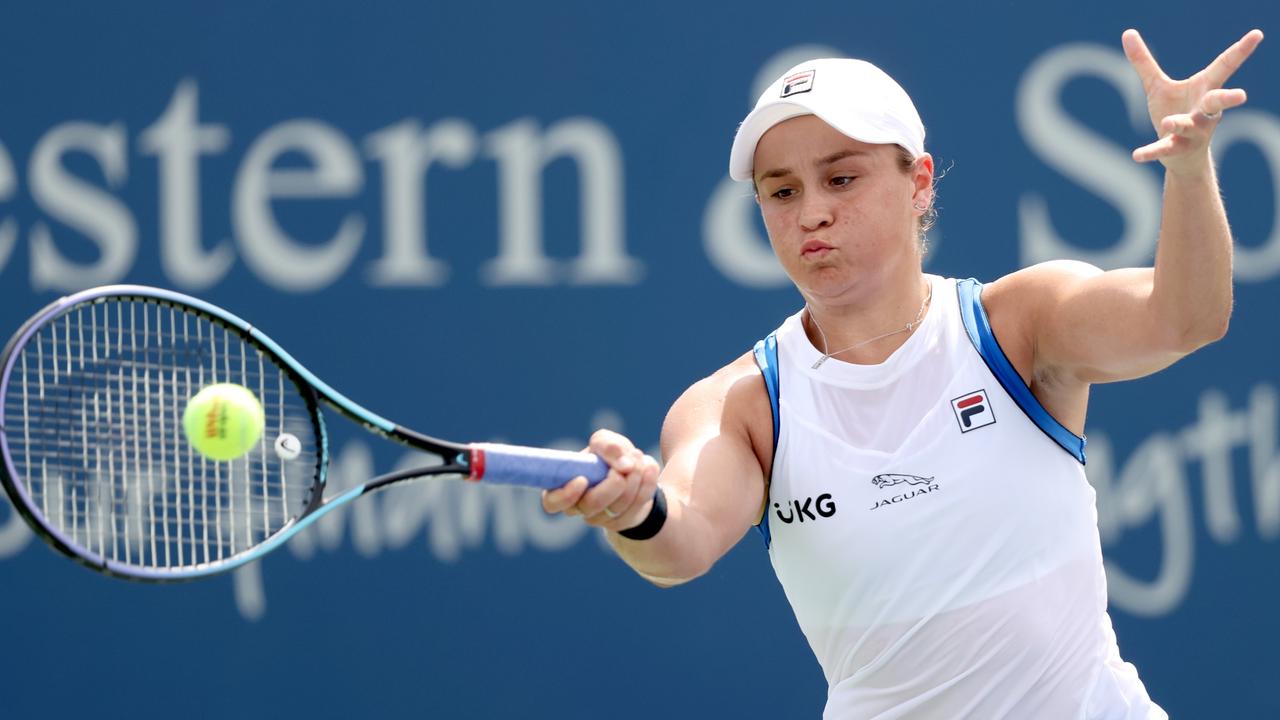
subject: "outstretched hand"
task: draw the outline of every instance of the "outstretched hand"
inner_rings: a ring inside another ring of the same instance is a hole
[[[1223,87],[1226,82],[1249,57],[1263,38],[1262,30],[1252,30],[1223,52],[1209,65],[1191,77],[1183,80],[1174,80],[1163,72],[1138,32],[1130,28],[1123,33],[1122,43],[1127,57],[1141,79],[1147,98],[1150,117],[1160,139],[1133,151],[1133,159],[1139,162],[1160,161],[1171,171],[1193,170],[1208,162],[1209,139],[1223,111],[1245,104],[1247,97],[1244,89]]]

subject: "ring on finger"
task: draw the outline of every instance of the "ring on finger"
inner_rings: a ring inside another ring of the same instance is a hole
[[[1221,111],[1214,113],[1210,113],[1200,110],[1199,112],[1201,116],[1207,120],[1211,121],[1219,119],[1221,116]]]
[[[603,511],[608,517],[612,518],[616,518],[620,516],[620,513],[614,512],[610,507],[605,507]]]

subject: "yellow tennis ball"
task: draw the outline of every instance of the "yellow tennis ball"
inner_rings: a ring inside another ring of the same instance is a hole
[[[197,451],[210,459],[222,461],[234,459],[245,454],[257,443],[263,432],[265,421],[263,408],[253,393],[243,386],[227,383],[220,383],[205,387],[188,402],[183,417],[184,430],[188,440]]]

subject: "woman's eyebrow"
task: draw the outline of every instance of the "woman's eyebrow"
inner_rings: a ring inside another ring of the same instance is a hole
[[[818,160],[817,166],[825,166],[850,157],[857,157],[868,156],[871,154],[864,150],[860,150],[847,149],[833,153]],[[783,167],[772,169],[762,174],[757,178],[757,182],[776,177],[783,177],[794,173],[790,168]]]
[[[871,154],[864,150],[858,150],[848,149],[833,153],[819,160],[818,165],[823,166],[828,165],[843,159],[851,157],[868,156]]]

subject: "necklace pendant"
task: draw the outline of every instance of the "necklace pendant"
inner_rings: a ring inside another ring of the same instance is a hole
[[[818,369],[826,360],[830,358],[830,355],[823,354],[811,367],[811,369]]]

